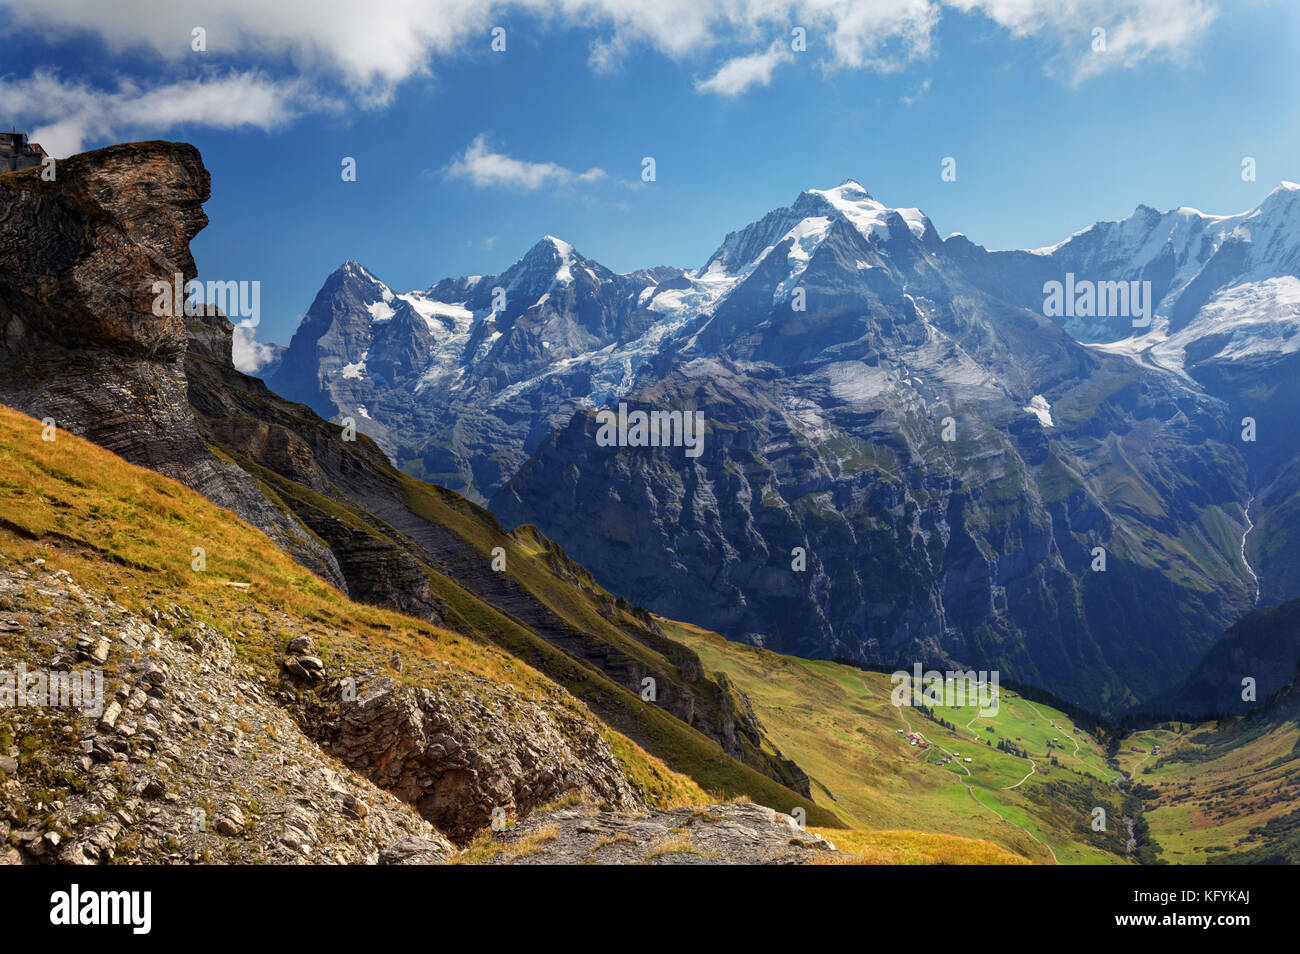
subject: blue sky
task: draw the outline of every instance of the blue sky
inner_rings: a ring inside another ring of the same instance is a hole
[[[134,138],[184,139],[200,147],[213,178],[209,227],[193,243],[201,277],[262,282],[261,339],[286,342],[328,272],[353,257],[398,290],[426,286],[445,276],[499,272],[548,232],[614,269],[702,263],[726,234],[808,189],[855,177],[886,205],[921,207],[944,235],[958,230],[990,248],[1034,247],[1053,243],[1098,219],[1124,217],[1139,203],[1231,214],[1256,205],[1281,179],[1299,180],[1300,4],[1155,0],[1061,4],[1044,0],[716,0],[554,0],[422,2],[316,3],[0,0],[0,120],[34,132],[56,156]],[[357,182],[341,181],[342,157],[357,159]],[[505,27],[506,51],[490,50],[492,26]],[[644,156],[655,157],[657,181],[640,181]],[[941,181],[941,160],[956,158],[957,181]],[[794,25],[806,29],[807,51],[790,49]],[[206,29],[207,51],[192,51],[192,27]],[[1255,159],[1257,181],[1242,181],[1242,158]],[[1106,51],[1092,49],[1097,27],[1106,29]]]

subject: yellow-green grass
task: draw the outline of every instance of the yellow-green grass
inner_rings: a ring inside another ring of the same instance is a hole
[[[975,707],[938,709],[935,714],[956,726],[950,730],[927,718],[918,708],[893,706],[891,677],[827,661],[803,660],[736,643],[687,624],[660,620],[667,633],[697,651],[710,671],[725,673],[748,696],[769,737],[812,776],[814,798],[838,813],[854,830],[907,829],[986,840],[1016,854],[1044,863],[1125,863],[1121,796],[1108,782],[1114,777],[1096,740],[1082,732],[1075,737],[1071,721],[1060,712],[1003,689],[997,716],[983,718]],[[1109,830],[1101,834],[1090,830],[1093,807],[1105,807]],[[1000,737],[1028,750],[1034,761],[995,749]],[[919,731],[933,746],[926,750],[910,745],[899,729]],[[1049,750],[1046,742],[1059,737],[1066,748]],[[961,754],[943,767],[936,763],[950,752]]]
[[[751,764],[732,759],[716,741],[693,729],[655,703],[645,701],[592,664],[568,654],[527,627],[521,620],[493,606],[447,576],[426,567],[433,595],[446,607],[446,624],[463,634],[494,644],[543,673],[589,705],[607,724],[628,736],[675,771],[687,775],[719,801],[744,795],[785,812],[802,807],[811,823],[838,826],[844,823],[831,811],[785,787]],[[503,547],[507,556],[505,575],[591,645],[593,653],[605,655],[612,662],[634,662],[681,685],[683,676],[667,656],[679,648],[648,630],[624,604],[596,585],[588,573],[532,528],[525,526],[506,534],[489,512],[443,488],[394,473],[411,513],[450,532],[477,551],[477,569],[488,565],[493,548]],[[366,513],[294,482],[224,448],[219,451],[250,473],[278,498],[293,501],[293,507],[318,511],[372,536],[400,545],[401,533]],[[753,753],[771,754],[770,743]]]
[[[1166,723],[1167,728],[1148,728],[1134,732],[1122,739],[1116,758],[1122,770],[1133,777],[1138,782],[1143,782],[1142,775],[1143,770],[1153,765],[1158,759],[1153,750],[1158,744],[1161,748],[1161,755],[1167,756],[1182,747],[1186,740],[1189,731],[1198,727],[1189,724],[1175,723]],[[1140,752],[1132,751],[1135,747],[1144,750]]]
[[[490,829],[482,832],[460,853],[448,859],[450,864],[464,865],[485,864],[496,860],[509,861],[539,853],[559,835],[559,826],[550,823],[519,839],[506,842]]]
[[[46,559],[48,569],[67,569],[80,585],[110,591],[118,602],[139,613],[174,603],[231,638],[242,658],[270,680],[279,680],[283,645],[281,615],[314,635],[328,663],[349,672],[365,666],[417,683],[427,664],[444,663],[575,712],[600,726],[585,705],[528,665],[498,648],[390,610],[353,602],[291,560],[264,535],[177,482],[124,461],[104,449],[60,431],[54,441],[43,441],[41,423],[0,405],[0,551],[6,560]],[[629,777],[642,787],[652,803],[669,807],[710,802],[710,796],[690,778],[676,772],[613,728],[602,728]],[[399,650],[406,662],[403,675],[390,670],[393,650]],[[203,549],[207,566],[201,573],[193,569],[195,547]],[[251,584],[246,590],[229,586],[230,582]]]
[[[831,841],[838,851],[850,854],[850,863],[917,865],[937,864],[966,865],[1018,865],[1031,864],[1029,860],[985,840],[915,831],[810,829]]]
[[[1132,779],[1148,797],[1144,814],[1151,834],[1160,847],[1159,857],[1170,864],[1204,864],[1220,853],[1262,847],[1263,841],[1250,830],[1294,811],[1300,802],[1300,726],[1290,721],[1232,746],[1209,746],[1217,734],[1232,726],[1230,722],[1195,725],[1172,723],[1128,735],[1121,744],[1121,764],[1140,762]],[[1128,751],[1133,745],[1149,750],[1145,755]],[[1154,743],[1162,746],[1158,756],[1149,753]]]
[[[935,714],[958,726],[958,733],[978,742],[991,741],[995,746],[1000,739],[1026,751],[1035,762],[1048,762],[1053,758],[1066,767],[1091,775],[1108,783],[1119,775],[1108,764],[1102,744],[1084,728],[1077,726],[1066,714],[1040,703],[1032,702],[1010,689],[1003,688],[998,691],[996,715],[986,717],[970,706],[960,708],[945,706],[934,706]]]

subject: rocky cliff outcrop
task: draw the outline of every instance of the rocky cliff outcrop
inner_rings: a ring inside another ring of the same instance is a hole
[[[556,707],[541,705],[483,680],[454,682],[449,678],[432,688],[404,686],[385,676],[360,685],[355,696],[341,703],[332,718],[319,719],[317,734],[329,752],[358,772],[416,807],[420,814],[452,838],[464,842],[495,820],[522,817],[562,796],[584,797],[608,809],[636,810],[642,807],[603,737],[587,720]]]
[[[103,700],[83,707],[22,705],[6,708],[0,735],[0,856],[12,863],[104,864],[109,863],[377,863],[382,856],[399,857],[418,845],[427,862],[453,855],[455,847],[399,797],[350,772],[319,749],[275,698],[275,687],[241,660],[228,638],[176,606],[164,604],[145,617],[39,561],[22,566],[0,554],[0,670],[13,674],[21,663],[33,675],[50,671],[101,674]],[[73,793],[47,804],[48,794],[68,789]]]
[[[156,280],[174,288],[178,274],[183,284],[198,274],[188,243],[209,221],[201,205],[209,197],[210,181],[197,150],[186,144],[151,142],[115,146],[60,161],[55,182],[44,182],[37,168],[0,177],[0,401],[103,446],[128,460],[180,480],[259,528],[313,571],[344,589],[346,585],[333,555],[294,520],[266,500],[245,473],[210,454],[190,404],[185,364],[194,322],[173,308],[154,309]]]

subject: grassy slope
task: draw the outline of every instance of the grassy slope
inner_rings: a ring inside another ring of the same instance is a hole
[[[447,624],[457,631],[499,646],[518,659],[543,672],[598,712],[603,720],[720,799],[745,796],[785,812],[802,806],[812,824],[840,827],[844,824],[835,814],[727,755],[719,744],[606,676],[596,667],[569,656],[517,620],[431,568],[427,571],[435,596],[447,606]],[[651,664],[657,654],[660,671],[676,672],[671,662],[609,621],[641,626],[628,612],[618,608],[613,597],[596,587],[584,570],[548,549],[544,555],[554,569],[536,566],[541,550],[537,535],[526,527],[506,535],[487,512],[451,492],[411,479],[405,489],[410,510],[434,525],[448,529],[481,550],[484,566],[494,546],[506,548],[509,575],[542,599],[549,608],[591,639],[602,651],[607,647]],[[256,464],[225,448],[219,452],[237,463],[281,499],[291,502],[291,512],[310,506],[380,540],[397,537],[397,532],[344,503],[324,496]],[[557,569],[572,578],[560,578]]]
[[[956,728],[946,729],[917,710],[892,706],[889,677],[826,661],[808,661],[726,641],[714,634],[682,624],[662,621],[667,631],[699,652],[710,670],[726,673],[749,697],[769,735],[814,778],[814,797],[857,828],[911,829],[983,839],[1037,861],[1069,863],[1113,863],[1125,860],[1121,797],[1109,783],[1116,773],[1107,767],[1101,745],[1057,711],[1003,690],[998,716],[983,720],[974,708],[935,710]],[[937,745],[926,753],[908,744],[899,732],[907,723]],[[984,744],[1006,738],[1028,751],[1035,764]],[[1094,806],[1106,807],[1109,832],[1092,833],[1090,812]],[[972,758],[969,764],[957,759],[944,766],[935,764],[944,755],[937,748]]]
[[[9,559],[45,558],[52,567],[65,568],[82,584],[109,590],[119,602],[137,612],[174,602],[232,638],[244,658],[269,677],[277,677],[283,646],[273,619],[276,613],[290,615],[315,630],[334,663],[348,669],[368,667],[408,680],[418,675],[420,664],[436,661],[549,698],[599,724],[583,705],[533,669],[496,648],[395,612],[352,602],[295,563],[262,534],[177,482],[122,461],[107,451],[60,431],[54,442],[42,441],[40,422],[0,406],[0,548]],[[693,780],[673,771],[618,732],[606,728],[606,735],[629,775],[657,804],[706,803],[709,797]],[[206,572],[195,572],[190,566],[194,547],[206,549]],[[403,676],[390,670],[392,650],[400,650],[407,663]],[[227,585],[231,581],[253,584],[247,592]]]
[[[1252,860],[1261,860],[1282,848],[1281,827],[1294,828],[1300,802],[1300,723],[1293,718],[1272,720],[1258,726],[1239,719],[1197,725],[1170,722],[1129,734],[1121,743],[1120,762],[1147,796],[1144,814],[1152,836],[1160,846],[1159,859],[1172,864],[1204,864],[1216,859],[1231,861],[1233,855],[1250,855]],[[1291,838],[1291,861],[1300,860],[1300,849]],[[1255,829],[1273,823],[1267,834]],[[1134,746],[1147,750],[1143,754],[1130,751]],[[1157,756],[1151,750],[1157,743],[1162,748]]]
[[[586,707],[533,668],[494,646],[392,611],[352,602],[300,567],[259,532],[180,484],[125,462],[101,448],[60,431],[55,442],[42,442],[40,423],[0,405],[0,555],[6,560],[45,559],[49,568],[67,569],[83,587],[109,589],[117,601],[138,612],[173,602],[230,637],[243,658],[274,682],[283,650],[277,618],[290,617],[314,634],[332,666],[386,671],[395,678],[418,682],[421,669],[441,662],[570,708],[597,722]],[[1024,859],[987,842],[911,831],[852,831],[825,827],[818,829],[869,863],[1023,863]],[[653,804],[663,807],[708,803],[722,793],[706,791],[691,778],[672,770],[620,732],[606,726],[605,735],[628,774]],[[725,778],[740,765],[720,752],[698,748],[691,753],[703,775]],[[670,743],[680,737],[681,724],[658,712],[666,721],[663,733]],[[191,570],[193,547],[206,549],[206,572]],[[401,675],[389,668],[394,649],[404,656]],[[788,791],[770,782],[775,792],[774,807],[782,808]],[[837,816],[814,805],[808,821]],[[511,620],[500,614],[490,625],[509,628]],[[229,586],[230,581],[252,585],[246,590]]]

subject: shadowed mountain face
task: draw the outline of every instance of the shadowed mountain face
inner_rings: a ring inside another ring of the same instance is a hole
[[[302,564],[358,601],[387,606],[504,648],[568,688],[595,712],[671,764],[702,776],[709,788],[806,808],[809,818],[834,819],[807,799],[809,778],[767,740],[739,692],[707,674],[692,650],[665,639],[649,613],[605,592],[555,545],[531,527],[507,535],[490,513],[451,492],[396,471],[374,440],[329,422],[236,370],[232,362],[233,325],[221,314],[155,314],[153,284],[197,275],[187,242],[208,222],[201,208],[210,184],[197,151],[184,144],[143,142],[81,154],[61,163],[58,183],[41,183],[38,169],[0,177],[0,401],[189,485],[259,529]],[[376,367],[394,375],[421,354],[433,333],[423,315],[440,313],[433,299],[418,298],[417,305],[395,299],[379,333],[365,337]],[[357,266],[347,266],[312,312],[324,347],[353,348],[358,330],[344,319],[368,280]],[[546,270],[578,265],[555,244],[501,278],[522,297],[546,285]],[[604,335],[626,315],[611,306],[609,315],[584,309],[570,326],[573,334]],[[499,316],[513,341],[525,342],[526,309]]]
[[[351,263],[330,278],[313,307],[351,348],[321,359],[310,352],[324,325],[309,313],[271,385],[315,402],[321,413],[356,419],[404,469],[486,500],[505,524],[532,523],[564,546],[605,585],[655,610],[788,653],[892,663],[926,661],[992,668],[1112,713],[1171,687],[1229,624],[1261,601],[1295,595],[1300,566],[1281,544],[1300,516],[1289,503],[1300,480],[1297,439],[1279,427],[1294,397],[1296,190],[1285,184],[1255,211],[1227,218],[1141,208],[1126,222],[1099,224],[1051,250],[989,253],[959,235],[942,240],[918,209],[887,209],[854,182],[812,191],[728,237],[703,268],[614,275],[550,237],[500,277],[441,281],[427,291],[398,295]],[[681,447],[602,446],[594,410],[624,401],[633,409],[703,411],[708,427],[702,455],[690,458]],[[1131,308],[1149,303],[1151,323],[1133,327],[1133,315],[1057,314],[1045,304],[1047,283],[1139,283]],[[433,342],[408,373],[369,371],[403,302],[428,313]],[[1259,423],[1256,441],[1243,440],[1243,417]],[[330,290],[351,280],[357,292]]]
[[[1199,715],[1204,712],[1242,714],[1254,711],[1257,705],[1296,680],[1300,672],[1300,598],[1250,613],[1237,622],[1214,644],[1178,688],[1153,700],[1147,708],[1150,712]]]

